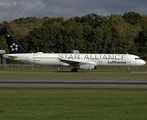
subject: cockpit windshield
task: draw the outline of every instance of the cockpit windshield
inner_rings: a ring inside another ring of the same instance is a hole
[[[141,60],[141,58],[135,58],[135,60]]]

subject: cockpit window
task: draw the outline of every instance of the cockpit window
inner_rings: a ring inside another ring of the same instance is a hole
[[[135,60],[140,60],[140,58],[135,58]]]

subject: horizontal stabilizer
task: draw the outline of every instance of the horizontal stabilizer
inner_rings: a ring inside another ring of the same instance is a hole
[[[12,59],[19,58],[16,56],[11,56],[7,54],[3,55],[4,58]]]

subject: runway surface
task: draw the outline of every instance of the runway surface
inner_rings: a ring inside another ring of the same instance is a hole
[[[140,89],[147,89],[147,80],[0,80],[0,87],[23,87],[40,88],[123,88]]]
[[[69,73],[67,72],[71,73],[71,71],[0,71],[0,73],[7,73],[5,72],[9,73],[13,73],[11,72],[16,73],[46,73],[44,72],[53,73],[57,73],[55,72],[59,73],[61,72],[62,74],[62,72],[65,73],[63,72]],[[129,73],[126,71],[127,72],[124,71],[79,71],[77,72],[84,73]],[[147,73],[147,72],[129,72],[132,73]]]

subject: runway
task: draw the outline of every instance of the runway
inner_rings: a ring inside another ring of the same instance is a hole
[[[44,72],[53,73],[63,73],[61,72],[66,73],[64,72],[68,73],[71,73],[71,71],[0,71],[0,73],[7,73],[5,72],[9,73],[13,73],[11,72],[16,73],[46,73]],[[127,72],[123,71],[77,71],[80,73],[129,73],[126,71]],[[147,72],[129,72],[134,74],[135,73],[147,73]]]
[[[123,88],[140,89],[147,89],[147,80],[0,80],[0,87],[21,87],[38,88]]]

